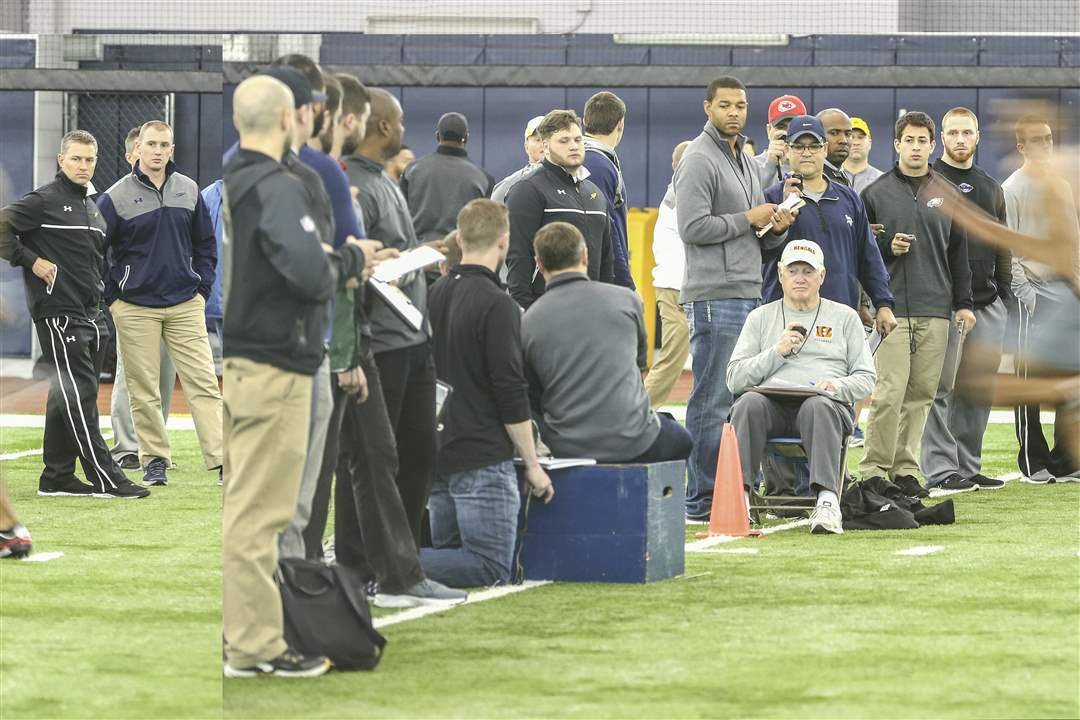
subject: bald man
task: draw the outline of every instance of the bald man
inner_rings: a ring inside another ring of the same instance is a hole
[[[224,395],[223,429],[225,444],[222,526],[223,552],[223,625],[226,677],[246,678],[259,676],[312,677],[325,673],[331,665],[325,657],[306,657],[288,647],[284,639],[281,598],[273,577],[277,564],[277,537],[288,525],[296,504],[306,452],[313,377],[322,362],[328,306],[337,282],[326,252],[331,240],[313,218],[302,183],[282,167],[281,160],[290,147],[295,113],[292,91],[279,80],[263,75],[244,80],[234,93],[234,121],[240,136],[239,149],[223,168],[227,203],[225,252]]]
[[[823,175],[833,182],[849,187],[851,186],[851,177],[841,168],[849,154],[853,128],[850,117],[843,111],[837,108],[829,108],[819,112],[816,116],[822,123],[825,131],[827,147],[827,155],[823,170]]]
[[[435,372],[427,315],[427,286],[423,271],[416,271],[399,278],[398,286],[424,318],[416,326],[406,321],[377,293],[371,293],[372,348],[376,373],[368,376],[369,392],[374,384],[380,386],[396,444],[398,460],[395,481],[416,547],[421,546],[421,526],[428,497],[435,475],[436,432],[435,427]],[[398,187],[384,170],[384,163],[400,151],[403,139],[403,110],[396,97],[381,88],[369,88],[371,111],[363,138],[354,152],[343,158],[350,185],[359,188],[358,200],[368,235],[404,253],[417,247],[418,241],[409,207]],[[388,464],[380,461],[380,451],[372,447],[357,447],[355,457],[358,467],[370,468],[370,472],[385,472]]]
[[[679,301],[685,266],[685,252],[678,230],[673,183],[669,183],[665,196],[660,206],[653,237],[653,251],[656,263],[653,273],[653,282],[662,325],[662,345],[645,380],[645,386],[652,409],[659,409],[666,401],[683,370],[690,350],[688,325],[685,313]],[[673,150],[672,169],[674,173],[690,141],[683,141]]]

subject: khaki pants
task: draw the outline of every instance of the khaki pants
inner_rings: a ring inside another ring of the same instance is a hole
[[[169,442],[162,413],[160,390],[160,345],[163,340],[175,367],[192,413],[206,468],[213,469],[222,465],[222,403],[206,328],[204,299],[197,293],[192,299],[175,306],[163,308],[144,307],[116,300],[110,307],[120,340],[118,347],[122,357],[130,399],[132,417],[139,448],[140,459],[144,467],[155,457],[171,462]]]
[[[903,475],[917,476],[920,444],[927,415],[936,393],[948,344],[949,320],[929,317],[901,317],[898,325],[882,342],[875,355],[877,377],[865,432],[865,455],[859,466],[859,474],[863,479],[877,476],[891,479]],[[916,352],[910,353],[909,338],[914,335]]]
[[[660,408],[666,401],[684,369],[686,360],[690,352],[688,324],[685,312],[678,301],[679,291],[665,288],[656,288],[656,296],[662,323],[662,346],[645,380],[645,386],[652,409]]]
[[[223,630],[227,660],[234,667],[246,667],[275,658],[286,650],[280,594],[273,578],[278,559],[278,534],[286,528],[295,510],[306,453],[313,378],[240,358],[225,358],[224,367],[225,464],[222,521],[223,560],[222,569]]]

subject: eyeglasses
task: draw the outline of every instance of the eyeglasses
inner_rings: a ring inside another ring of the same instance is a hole
[[[790,147],[796,152],[803,155],[810,154],[815,154],[821,151],[824,147],[824,145],[814,143],[816,144],[795,144]]]

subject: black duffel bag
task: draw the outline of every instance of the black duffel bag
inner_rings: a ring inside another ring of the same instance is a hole
[[[289,647],[305,655],[328,657],[337,670],[372,670],[379,662],[387,640],[374,629],[362,579],[350,568],[335,564],[330,566],[309,560],[288,558],[279,560],[277,577],[284,611],[284,636]]]

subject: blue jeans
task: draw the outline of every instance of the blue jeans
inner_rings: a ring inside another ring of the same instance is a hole
[[[705,516],[710,512],[722,426],[728,419],[733,399],[726,383],[726,368],[748,314],[760,303],[758,299],[725,299],[693,302],[687,305],[694,382],[687,406],[686,426],[693,440],[693,449],[688,462],[688,470],[686,511],[688,515]]]
[[[520,500],[516,471],[512,460],[478,469],[441,476],[435,481],[428,501],[433,547],[420,550],[420,561],[426,576],[451,587],[476,587],[508,582],[510,578]]]

